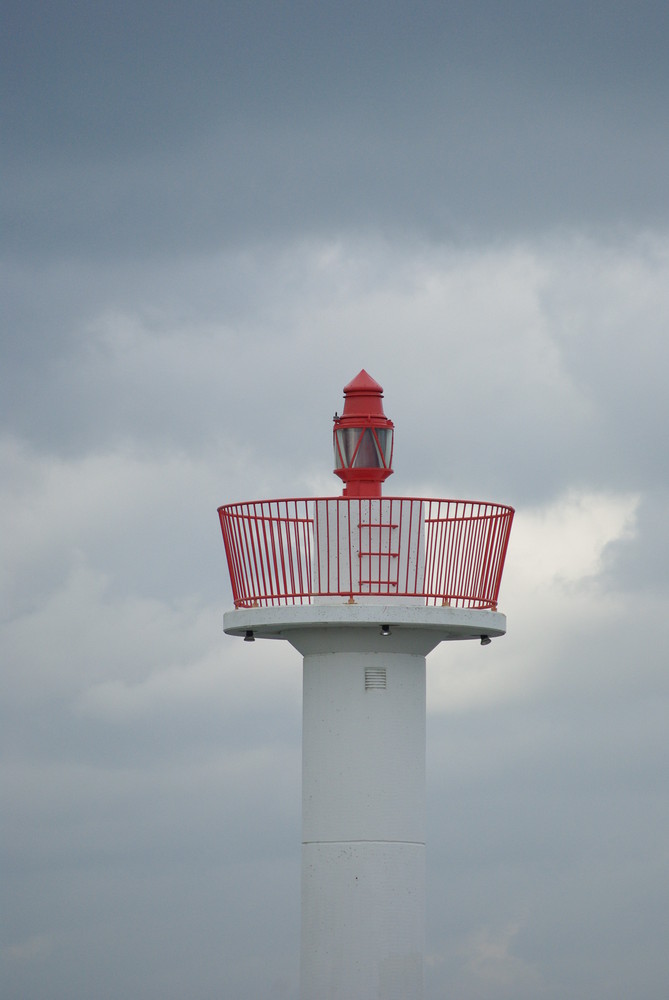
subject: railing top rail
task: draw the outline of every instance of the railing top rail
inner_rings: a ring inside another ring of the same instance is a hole
[[[408,501],[415,503],[487,507],[506,512],[515,513],[514,508],[508,505],[496,502],[473,499],[451,498],[441,498],[429,496],[417,497],[383,495],[382,497],[345,497],[341,495],[313,497],[315,496],[269,498],[230,502],[219,507],[217,511],[226,511],[236,508],[267,504],[286,504],[313,503],[323,501],[338,501],[344,504],[367,502],[374,503]]]

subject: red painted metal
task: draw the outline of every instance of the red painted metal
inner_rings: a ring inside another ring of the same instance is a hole
[[[345,402],[342,416],[335,414],[333,436],[335,459],[335,473],[344,483],[343,495],[351,497],[380,497],[382,484],[392,473],[392,456],[394,425],[385,415],[382,402],[383,388],[364,369],[344,387]]]
[[[485,502],[423,498],[378,498],[341,497],[264,500],[226,505],[218,509],[236,608],[309,604],[320,597],[352,598],[362,604],[367,596],[422,597],[427,604],[495,610],[514,512],[509,506]],[[402,543],[421,532],[424,570],[404,559],[401,573],[399,554]],[[360,515],[364,504],[367,518],[371,507],[375,514],[372,525]],[[316,517],[316,505],[321,504],[322,517]]]

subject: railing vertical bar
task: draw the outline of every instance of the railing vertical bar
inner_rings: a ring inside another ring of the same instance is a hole
[[[236,556],[236,567],[238,574],[238,599],[240,603],[248,602],[251,591],[248,566],[248,548],[242,544],[243,532],[243,521],[237,509],[232,514],[229,523],[229,527],[231,532],[230,539],[235,548]]]
[[[287,594],[287,582],[285,576],[285,570],[283,546],[281,531],[284,521],[281,517],[281,502],[277,502],[272,518],[269,524],[269,535],[272,557],[272,564],[274,568],[274,594],[280,603],[284,603],[282,599],[284,594]],[[286,595],[285,603],[289,603]]]
[[[509,523],[508,515],[500,514],[497,517],[496,547],[494,563],[491,566],[491,577],[490,582],[492,603],[496,606],[499,588],[501,581],[501,575],[505,557],[507,536],[507,527]]]
[[[305,549],[306,579],[307,583],[305,589],[307,603],[311,603],[313,590],[314,556],[316,550],[314,548],[314,529],[316,518],[316,512],[315,505],[308,501],[305,504],[305,518],[304,531],[306,540]]]
[[[428,500],[428,513],[426,523],[426,551],[425,582],[424,586],[427,594],[433,596],[436,601],[439,590],[443,590],[439,578],[438,569],[439,563],[438,554],[443,548],[443,527],[440,517],[440,504],[435,508],[434,500]]]
[[[405,520],[405,503],[398,501],[399,513],[397,519],[398,526],[396,530],[397,534],[397,583],[396,592],[409,594],[416,589],[416,582],[414,578],[414,588],[410,588],[409,582],[412,548],[412,531],[413,501],[409,502],[408,522],[406,552],[406,567],[404,573],[403,586],[401,585],[400,576],[403,531]],[[391,524],[395,522],[395,518],[391,516]],[[392,539],[392,526],[389,530]],[[416,564],[418,554],[416,551]]]
[[[248,604],[253,603],[259,590],[257,575],[254,571],[255,569],[255,549],[253,544],[249,545],[247,535],[250,526],[241,516],[238,518],[239,532],[239,537],[244,542],[246,589],[246,599]]]
[[[218,512],[230,575],[231,586],[235,605],[237,606],[240,596],[239,575],[237,561],[237,554],[230,535],[230,517],[222,508]]]
[[[480,574],[480,581],[479,585],[480,589],[482,605],[486,607],[490,605],[490,592],[489,583],[490,561],[494,548],[495,526],[494,517],[489,509],[488,505],[486,505],[486,517],[484,521],[484,547],[482,564]]]
[[[289,554],[288,562],[290,578],[293,596],[293,604],[300,603],[301,587],[301,575],[299,561],[299,553],[300,553],[298,532],[299,528],[299,523],[297,519],[297,501],[292,500],[291,503],[293,513],[291,518],[288,523],[287,527]]]
[[[293,553],[292,536],[294,520],[291,520],[288,501],[285,502],[285,515],[286,519],[283,525],[278,526],[283,529],[278,532],[279,545],[281,557],[281,563],[286,595],[290,593],[292,597],[291,602],[294,606],[296,602],[295,587],[295,578],[293,564]]]
[[[267,505],[266,512],[261,520],[264,551],[264,563],[266,574],[266,592],[269,605],[276,599],[281,603],[278,581],[278,573],[273,535],[273,516],[274,506],[270,500]]]
[[[321,517],[319,503],[317,498],[314,502],[314,526],[313,530],[314,540],[314,559],[316,576],[313,582],[313,593],[320,594],[323,592],[323,586],[321,566],[322,560],[321,535]],[[326,531],[329,504],[325,500],[326,522]]]
[[[478,595],[476,586],[478,565],[480,560],[480,524],[477,518],[477,509],[472,505],[472,516],[469,522],[469,543],[467,547],[468,563],[467,574],[465,578],[465,590],[470,596],[470,603],[475,603]]]
[[[297,572],[297,583],[300,600],[300,604],[304,603],[303,598],[305,591],[305,583],[303,569],[303,555],[305,548],[303,536],[304,532],[303,530],[306,523],[306,510],[304,522],[299,520],[299,511],[297,507],[298,501],[294,501],[295,509],[294,531],[295,537],[295,568]]]
[[[459,607],[459,589],[456,582],[459,578],[459,551],[460,523],[457,519],[459,505],[455,505],[455,515],[449,518],[448,526],[449,528],[449,542],[447,552],[447,557],[444,564],[444,569],[448,579],[448,591],[454,604]]]
[[[301,604],[309,603],[312,583],[311,576],[311,567],[312,563],[310,538],[311,540],[311,522],[308,502],[304,500],[304,519],[298,525],[298,529],[301,535],[299,550],[302,554],[300,560],[300,576]]]
[[[499,559],[500,532],[501,523],[497,516],[491,516],[489,532],[488,555],[485,570],[485,583],[487,596],[489,605],[493,604],[495,600],[494,593],[494,577],[495,567]]]
[[[348,586],[346,589],[352,599],[353,597],[353,556],[352,535],[351,526],[352,522],[351,517],[351,499],[347,497],[345,501],[340,501],[341,504],[346,503],[348,518],[348,542],[349,546],[348,561]],[[360,505],[358,500],[358,517],[357,522],[359,526],[360,512]],[[342,595],[341,579],[339,584],[338,592]]]
[[[286,565],[286,558],[288,554],[285,550],[284,543],[283,530],[286,526],[286,520],[281,518],[281,504],[277,504],[275,519],[272,526],[271,536],[272,540],[274,561],[276,569],[276,586],[277,596],[280,598],[285,595],[285,603],[288,603],[288,594],[289,590],[288,585]],[[287,504],[284,504],[285,516],[287,519]],[[275,525],[278,530],[274,530]]]
[[[480,605],[483,606],[487,603],[488,596],[487,583],[487,568],[490,551],[492,523],[490,516],[485,516],[481,523],[482,527],[481,533],[482,537],[482,548],[480,564],[478,574],[478,588]]]
[[[457,519],[457,507],[456,509],[456,516],[449,521],[450,536],[451,534],[448,556],[445,565],[445,569],[448,574],[448,586],[457,607],[460,601],[459,589],[455,582],[460,579],[461,572],[460,565],[460,542],[461,528],[463,522]]]
[[[425,566],[424,587],[426,598],[432,598],[436,604],[439,592],[444,589],[440,585],[435,567],[439,565],[437,561],[437,555],[443,544],[443,526],[440,519],[440,505],[435,506],[433,500],[427,500],[427,513],[424,526],[425,536]]]
[[[494,551],[495,535],[495,518],[487,506],[488,512],[485,523],[485,539],[484,556],[481,574],[481,589],[484,606],[489,607],[491,602],[489,581],[490,573],[490,561]]]
[[[252,572],[252,565],[253,547],[248,545],[247,533],[248,529],[248,525],[246,520],[243,516],[241,509],[238,508],[236,515],[236,521],[235,536],[241,551],[240,565],[244,576],[245,588],[245,599],[247,603],[251,602],[253,590],[252,583],[253,579]]]
[[[266,521],[268,516],[271,516],[271,505],[268,505],[268,514],[264,512],[265,507],[264,502],[261,506],[261,516],[255,520],[259,559],[266,604],[270,603],[273,596],[273,589],[271,573],[271,566],[269,548],[267,540],[267,532]],[[261,539],[261,529],[262,531],[262,542]]]
[[[442,594],[442,600],[447,596],[446,583],[442,570],[443,564],[442,556],[446,545],[447,528],[444,519],[441,515],[441,504],[436,505],[430,500],[430,531],[433,536],[431,546],[432,552],[430,570],[430,586],[436,600],[438,595]]]
[[[480,560],[480,550],[481,546],[480,531],[480,523],[477,518],[478,508],[474,503],[472,506],[472,515],[469,525],[469,532],[468,561],[469,561],[467,582],[467,592],[469,595],[469,606],[475,605],[477,597],[476,587],[477,571]]]
[[[444,529],[440,514],[440,504],[435,507],[434,501],[428,500],[428,513],[425,527],[426,535],[426,550],[425,589],[427,594],[434,597],[435,602],[440,591],[445,592],[440,580],[438,570],[439,563],[438,554],[443,548]]]
[[[453,580],[453,570],[458,568],[454,563],[457,538],[457,531],[456,524],[451,513],[452,504],[448,504],[447,516],[444,523],[445,534],[444,549],[441,564],[444,581],[444,589],[449,601],[452,603],[456,600],[457,596]]]
[[[245,554],[246,574],[248,583],[247,590],[247,601],[251,604],[256,597],[256,591],[259,591],[258,578],[256,563],[256,548],[252,540],[252,531],[254,522],[245,518],[240,513],[240,539],[243,542]]]
[[[481,604],[484,604],[486,599],[486,591],[483,585],[486,569],[486,562],[489,549],[490,528],[491,526],[489,517],[485,516],[480,520],[480,527],[481,549],[477,577],[478,575],[478,582],[479,600]]]
[[[291,503],[293,514],[287,525],[288,545],[288,561],[290,581],[292,590],[293,600],[293,604],[300,603],[299,599],[301,594],[299,556],[297,509],[296,501],[292,500]]]
[[[507,512],[504,517],[503,522],[503,527],[499,558],[495,578],[493,597],[495,605],[497,604],[502,575],[505,563],[509,538],[513,517],[513,512]]]

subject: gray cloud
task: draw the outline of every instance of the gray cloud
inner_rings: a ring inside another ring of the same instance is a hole
[[[20,255],[66,253],[82,256],[180,254],[260,238],[341,228],[383,229],[457,240],[530,232],[548,225],[666,225],[667,139],[657,121],[664,118],[668,83],[663,41],[669,29],[664,4],[654,3],[585,9],[579,4],[538,11],[534,4],[478,3],[453,13],[438,3],[407,10],[403,4],[321,7],[301,4],[287,12],[273,4],[159,8],[81,11],[66,4],[36,9],[30,3],[11,10],[7,64],[8,122],[14,139],[6,184],[7,232]]]
[[[427,1000],[606,1000],[619,996],[658,1000],[666,995],[667,680],[662,632],[666,601],[667,262],[667,13],[666,4],[376,4],[125,4],[5,4],[5,298],[0,399],[2,724],[3,870],[8,878],[0,951],[7,1000],[99,997],[296,999],[299,940],[299,658],[280,643],[241,644],[222,636],[221,612],[232,604],[215,506],[241,498],[335,493],[329,428],[344,385],[363,365],[384,385],[386,410],[396,423],[396,470],[387,493],[473,496],[513,503],[518,509],[501,595],[510,633],[486,649],[456,643],[429,658],[429,884]]]

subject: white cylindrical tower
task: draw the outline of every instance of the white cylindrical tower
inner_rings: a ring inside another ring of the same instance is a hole
[[[382,411],[382,388],[364,370],[346,387],[343,417],[335,417],[335,470],[345,484],[343,497],[256,502],[219,508],[236,609],[225,615],[225,632],[247,638],[286,639],[303,655],[302,898],[301,1000],[421,1000],[423,993],[425,886],[425,695],[426,655],[441,641],[478,638],[484,644],[505,632],[506,619],[495,608],[513,512],[509,507],[471,502],[381,497],[381,484],[391,473],[393,426]]]
[[[407,632],[394,637],[381,635],[380,628],[362,625],[337,632],[331,629],[306,631],[291,640],[304,655],[302,841],[302,998],[382,997],[397,1000],[421,996],[424,941],[425,825],[425,642],[420,632]]]

